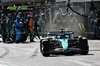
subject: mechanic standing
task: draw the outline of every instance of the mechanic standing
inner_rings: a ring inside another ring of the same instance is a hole
[[[30,28],[30,27],[33,28],[30,26],[30,22],[29,22],[31,18],[34,18],[32,16],[28,15],[27,14],[27,18],[25,22],[25,26],[27,34],[28,35],[30,35],[30,42],[33,42],[32,35]]]
[[[40,40],[39,32],[38,34],[39,29],[38,20],[38,15],[35,15],[34,18],[33,25],[34,25],[33,29],[34,31],[33,36],[33,40],[35,43],[34,39],[35,35],[36,37],[37,35]]]
[[[15,42],[17,43],[21,42],[20,41],[21,34],[20,25],[19,23],[21,18],[18,14],[17,16],[17,20],[15,21],[15,25],[16,37]]]
[[[47,17],[46,19],[44,12],[43,14],[42,12],[41,17],[39,20],[39,24],[42,36],[42,37],[46,37],[46,36],[45,32],[47,31],[46,27],[47,29],[46,25],[47,27]]]
[[[10,14],[8,14],[7,25],[7,37],[6,41],[12,42],[11,41],[10,39],[11,35],[10,37],[10,32],[12,28],[13,23],[12,19],[12,15]]]
[[[98,20],[99,19],[93,19],[93,33],[94,31],[93,38],[96,39],[97,39],[99,34],[98,35],[99,31],[98,24]],[[96,12],[95,16],[96,14],[96,18],[98,17],[98,14]]]
[[[3,13],[1,16],[1,34],[3,42],[7,41],[6,40],[7,35],[6,32],[6,25],[7,27],[5,16]]]
[[[55,29],[57,30],[65,28],[64,27],[64,25],[63,20],[64,20],[61,14],[59,13],[57,13],[56,17],[54,19]]]
[[[99,28],[98,27],[99,23],[98,25],[99,20],[97,18],[99,17],[98,12],[96,8],[92,2],[91,4],[90,10],[91,12],[91,17],[93,17],[91,20],[91,25],[93,33],[92,36],[93,39],[97,39],[99,34]],[[94,20],[94,18],[95,18],[95,19]]]

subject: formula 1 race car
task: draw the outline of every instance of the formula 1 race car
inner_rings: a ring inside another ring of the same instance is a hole
[[[83,55],[84,55],[88,54],[89,50],[88,42],[86,37],[79,37],[81,36],[77,37],[73,37],[73,34],[75,34],[71,31],[64,31],[64,29],[60,29],[62,30],[59,32],[51,32],[47,34],[50,36],[49,38],[45,38],[40,40],[40,50],[42,54],[42,55],[46,57],[46,56],[50,56],[50,54],[55,53],[61,53],[59,52],[64,53],[65,53],[73,51],[76,52],[76,51]],[[56,36],[53,38],[51,38],[51,36],[55,36],[54,35]]]

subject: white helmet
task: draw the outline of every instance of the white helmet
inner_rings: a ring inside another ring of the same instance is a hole
[[[55,14],[58,15],[60,15],[60,13]]]
[[[45,16],[44,12],[43,14],[42,12],[41,16]]]

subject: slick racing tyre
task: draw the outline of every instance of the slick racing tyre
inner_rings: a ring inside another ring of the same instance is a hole
[[[40,50],[43,56],[48,57],[46,56],[50,56],[50,53],[47,52],[50,50],[50,42],[48,41],[40,40]]]
[[[42,43],[43,45],[42,40],[44,39],[40,39],[40,51],[42,54]]]
[[[84,55],[88,54],[89,50],[88,42],[86,38],[84,37],[83,37],[79,39],[79,44],[80,50],[81,48],[80,54]]]

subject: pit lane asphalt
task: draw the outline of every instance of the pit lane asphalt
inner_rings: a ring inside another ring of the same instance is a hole
[[[89,41],[90,50],[88,55],[73,54],[63,55],[52,55],[49,57],[43,57],[40,52],[39,45],[39,40],[35,39],[37,41],[35,42],[30,43],[28,39],[25,43],[20,43],[18,44],[14,43],[8,44],[1,42],[0,43],[0,66],[100,66],[100,41],[98,40],[89,40],[88,43]]]

